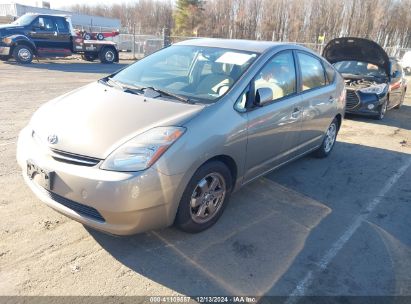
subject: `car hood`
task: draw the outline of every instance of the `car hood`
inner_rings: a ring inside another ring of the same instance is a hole
[[[367,39],[351,37],[344,37],[342,38],[336,38],[330,41],[325,47],[323,53],[323,57],[333,64],[342,61],[348,61],[352,60],[366,62],[381,66],[386,72],[388,76],[390,73],[390,62],[387,54],[380,45],[373,41]]]
[[[23,29],[24,29],[24,27],[11,24],[7,24],[5,25],[0,25],[0,37],[8,36],[8,35],[12,34],[16,31]]]
[[[93,83],[57,98],[44,105],[34,114],[29,126],[42,144],[54,149],[81,155],[103,159],[122,144],[135,136],[156,126],[180,126],[204,108],[204,105],[188,104],[166,100],[147,98],[143,96],[132,94],[98,83]],[[57,142],[53,144],[48,143],[48,138],[52,135],[57,136]]]

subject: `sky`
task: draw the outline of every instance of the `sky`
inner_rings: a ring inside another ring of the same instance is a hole
[[[50,2],[50,4],[51,8],[56,9],[69,6],[73,4],[92,4],[90,5],[102,3],[107,4],[119,3],[123,3],[134,2],[131,0],[82,0],[84,1],[78,0],[44,0]],[[0,3],[18,3],[28,5],[34,5],[32,4],[36,2],[36,0],[0,0]]]

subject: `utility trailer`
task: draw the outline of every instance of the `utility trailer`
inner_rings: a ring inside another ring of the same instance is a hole
[[[82,37],[79,37],[74,30],[69,16],[44,14],[25,14],[10,24],[4,25],[0,25],[0,60],[7,60],[12,57],[19,63],[26,64],[32,62],[34,56],[39,57],[66,57],[75,54],[81,54],[84,60],[91,61],[98,59],[103,63],[111,63],[118,62],[119,58],[116,42],[101,40],[86,40]]]

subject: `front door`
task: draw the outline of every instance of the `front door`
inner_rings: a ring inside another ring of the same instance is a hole
[[[299,140],[302,118],[302,111],[301,98],[297,93],[297,86],[296,67],[292,51],[285,51],[277,54],[272,57],[260,71],[256,76],[250,86],[251,94],[251,98],[256,95],[257,90],[261,88],[270,88],[273,94],[273,98],[272,102],[267,103],[262,106],[252,108],[247,112],[248,124],[248,134],[247,155],[245,169],[245,182],[246,182],[272,169],[283,162],[293,157],[295,148],[299,145]]]
[[[31,30],[29,33],[29,35],[34,42],[39,52],[46,48],[54,48],[54,40],[57,35],[56,27],[54,21],[52,17],[43,16],[39,16],[33,21]]]

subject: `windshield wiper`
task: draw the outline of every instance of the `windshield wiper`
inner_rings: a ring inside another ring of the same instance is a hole
[[[126,84],[120,82],[109,77],[109,78],[99,80],[99,81],[109,85],[112,86],[116,86],[122,90],[122,91],[134,94],[145,94],[146,89],[147,90],[151,90],[160,94],[159,96],[161,95],[171,97],[175,99],[186,103],[193,104],[193,103],[189,98],[161,89],[156,88],[149,86],[147,87],[133,86]]]
[[[151,90],[157,93],[161,95],[171,97],[175,99],[186,103],[193,104],[193,102],[188,98],[171,92],[161,89],[150,86],[146,87],[141,86],[139,87],[135,86],[137,87],[127,87],[125,91],[133,93],[133,92],[138,91],[143,93],[146,94],[146,90]]]
[[[125,87],[119,82],[115,80],[110,77],[106,78],[104,78],[99,80],[99,82],[107,85],[112,87],[115,86],[119,88],[124,91]]]

